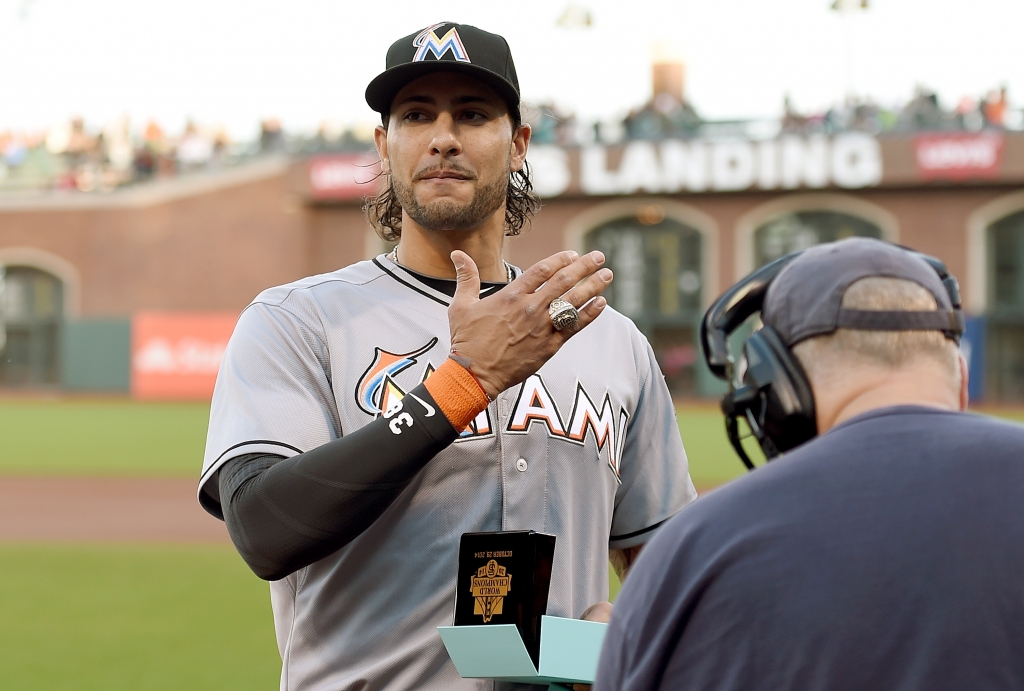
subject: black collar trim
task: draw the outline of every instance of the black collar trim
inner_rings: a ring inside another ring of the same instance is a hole
[[[455,292],[456,280],[438,278],[424,275],[396,264],[389,260],[385,263],[386,256],[383,255],[372,260],[380,269],[400,283],[438,303],[448,306]],[[481,295],[486,296],[493,295],[508,283],[481,282]],[[512,270],[515,277],[521,275],[522,271],[513,266]]]
[[[402,278],[390,269],[378,258],[375,258],[371,261],[376,265],[386,274],[401,284],[426,297],[436,302],[445,306],[449,306],[450,302],[442,299],[418,287],[412,283]]]

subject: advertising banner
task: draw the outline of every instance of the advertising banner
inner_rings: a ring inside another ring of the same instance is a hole
[[[318,200],[352,200],[375,194],[377,189],[376,182],[380,169],[380,163],[376,153],[356,153],[313,156],[308,163],[310,193],[312,198]]]
[[[1000,176],[1004,139],[1002,135],[995,133],[983,133],[981,134],[931,134],[918,136],[915,140],[915,158],[920,178],[925,181],[939,179],[951,180],[986,179],[998,179]]]
[[[207,400],[211,398],[216,378],[225,349],[238,317],[236,313],[156,312],[141,312],[134,315],[132,323],[131,389],[134,398],[142,400]]]

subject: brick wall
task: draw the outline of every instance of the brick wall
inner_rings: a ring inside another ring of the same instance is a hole
[[[196,189],[193,194],[153,193],[147,189],[114,193],[106,197],[48,198],[17,198],[0,203],[0,262],[5,248],[28,247],[55,255],[74,266],[80,277],[80,315],[85,316],[126,316],[138,310],[241,310],[261,289],[304,276],[309,270],[311,248],[305,210],[291,192],[284,175],[272,173],[232,184]]]

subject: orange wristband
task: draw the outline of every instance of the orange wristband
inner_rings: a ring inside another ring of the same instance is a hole
[[[453,359],[448,359],[425,380],[424,384],[431,396],[456,430],[463,430],[488,404],[488,397],[473,374]]]

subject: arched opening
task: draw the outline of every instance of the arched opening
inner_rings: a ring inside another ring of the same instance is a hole
[[[994,221],[987,227],[988,277],[987,295],[988,315],[988,362],[986,383],[988,396],[1000,400],[1024,400],[1024,209]]]
[[[856,236],[878,238],[885,237],[882,228],[869,220],[844,212],[825,209],[814,209],[789,212],[769,220],[754,230],[754,266],[759,267],[786,254],[818,244]]]
[[[876,237],[892,242],[899,242],[899,226],[897,218],[883,207],[851,195],[828,192],[816,192],[785,195],[756,206],[738,219],[735,228],[735,272],[733,280],[738,280],[765,263],[786,253],[816,244],[854,236]]]
[[[630,214],[604,221],[583,236],[585,251],[597,249],[605,254],[608,267],[615,273],[615,279],[605,294],[611,306],[631,318],[650,341],[672,393],[678,396],[693,396],[699,392],[697,337],[706,286],[702,257],[706,240],[698,229],[666,215],[662,206],[650,205]]]
[[[15,387],[57,385],[60,381],[60,347],[65,301],[65,285],[57,276],[36,267],[21,265],[9,265],[0,269],[0,338],[3,342],[0,351],[0,386]]]

